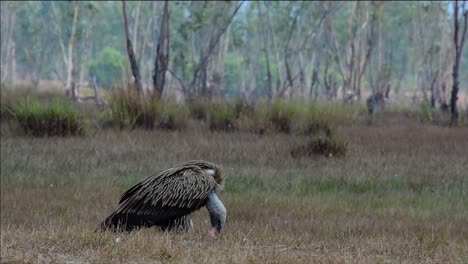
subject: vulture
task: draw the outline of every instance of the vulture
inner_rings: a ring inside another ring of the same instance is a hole
[[[179,230],[186,231],[194,227],[191,218],[191,213],[203,207],[207,208],[212,226],[209,231],[210,235],[214,236],[218,235],[225,223],[227,211],[217,194],[223,187],[223,178],[220,166],[210,162],[201,160],[193,160],[178,164],[174,167],[164,170],[148,177],[130,188],[121,195],[119,202],[119,208],[107,217],[100,225],[100,230],[123,231],[129,231],[140,228],[158,226],[164,230]]]

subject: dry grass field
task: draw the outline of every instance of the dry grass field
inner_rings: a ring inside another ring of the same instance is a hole
[[[180,132],[102,130],[89,137],[53,138],[37,138],[13,136],[1,136],[1,263],[332,263],[468,263],[468,128],[448,128],[415,125],[400,126],[341,126],[336,133],[348,143],[348,152],[345,158],[292,158],[290,152],[291,148],[304,144],[306,137],[277,134],[260,136],[246,133],[213,133],[202,130],[187,130]],[[220,195],[228,211],[227,225],[216,240],[208,236],[209,220],[207,212],[204,208],[195,214],[195,230],[184,234],[165,233],[153,228],[130,233],[94,233],[96,226],[116,207],[120,194],[136,182],[160,170],[189,159],[204,159],[222,164],[226,178],[225,190]]]

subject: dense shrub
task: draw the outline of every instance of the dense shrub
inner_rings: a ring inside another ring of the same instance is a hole
[[[312,137],[308,143],[302,146],[297,147],[291,150],[290,154],[294,157],[306,157],[314,156],[337,157],[341,157],[345,156],[347,149],[347,144],[332,137],[322,136]]]
[[[40,137],[45,136],[78,136],[85,135],[85,128],[86,126],[83,118],[73,107],[70,102],[68,102],[55,98],[51,104],[42,104],[32,97],[26,97],[19,101],[14,107],[14,114],[24,132],[28,135],[36,136]]]

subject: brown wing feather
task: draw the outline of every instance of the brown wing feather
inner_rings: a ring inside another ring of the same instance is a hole
[[[172,217],[184,215],[200,208],[205,205],[208,194],[216,189],[216,180],[211,176],[206,174],[197,166],[184,166],[174,169],[169,169],[146,179],[132,187],[123,194],[119,202],[120,206],[116,213],[125,214],[150,215],[156,218],[160,217],[165,218],[170,215]]]

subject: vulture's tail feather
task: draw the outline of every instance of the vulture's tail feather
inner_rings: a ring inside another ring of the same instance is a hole
[[[178,217],[163,221],[164,222],[159,221],[153,216],[145,216],[134,214],[128,214],[116,213],[114,212],[103,221],[100,225],[100,230],[121,231],[130,231],[144,227],[159,226],[163,230],[186,230],[190,229],[193,225],[190,215],[185,215],[181,217]]]
[[[151,217],[142,217],[141,215],[129,214],[113,213],[105,219],[100,225],[100,230],[121,231],[129,231],[143,227],[150,227],[156,224],[152,221]]]

